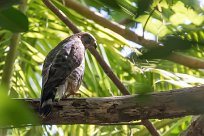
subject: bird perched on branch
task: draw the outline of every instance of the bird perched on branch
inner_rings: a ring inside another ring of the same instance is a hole
[[[81,32],[76,34],[75,34],[67,38],[58,44],[54,49],[50,51],[46,58],[44,62],[42,73],[42,86],[41,99],[40,108],[41,116],[45,117],[46,116],[51,112],[52,104],[52,103],[58,95],[58,99],[65,98],[71,95],[75,95],[79,88],[81,84],[84,73],[85,63],[84,59],[85,49],[86,49],[92,46],[96,48],[96,41],[94,37],[90,34],[85,32]]]

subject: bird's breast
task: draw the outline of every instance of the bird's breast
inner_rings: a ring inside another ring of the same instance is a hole
[[[74,69],[71,73],[66,79],[65,83],[61,85],[57,88],[57,93],[58,91],[59,98],[63,98],[61,97],[67,94],[72,94],[78,91],[82,81],[84,73],[85,65],[84,58],[80,66]]]

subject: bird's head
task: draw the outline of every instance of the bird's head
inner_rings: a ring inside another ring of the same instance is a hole
[[[96,40],[93,35],[89,34],[91,33],[83,32],[85,33],[81,33],[81,40],[86,49],[92,46],[92,47],[96,48],[97,47]]]

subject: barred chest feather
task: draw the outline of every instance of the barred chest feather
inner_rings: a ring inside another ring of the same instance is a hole
[[[84,73],[85,65],[85,61],[84,58],[80,66],[73,70],[71,74],[67,77],[65,83],[61,85],[58,87],[57,88],[57,98],[58,96],[60,100],[63,96],[64,96],[68,94],[73,94],[77,92],[78,91],[81,84]]]

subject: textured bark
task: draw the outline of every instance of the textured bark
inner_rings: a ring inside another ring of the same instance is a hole
[[[158,93],[153,94],[137,95],[131,95],[116,97],[94,98],[78,98],[68,99],[62,100],[57,103],[53,105],[53,109],[51,114],[47,117],[42,119],[41,118],[42,124],[95,124],[108,123],[129,122],[134,120],[149,119],[158,119],[171,118],[182,117],[188,115],[196,115],[204,113],[204,86],[200,86],[202,87],[198,87],[186,88],[177,90]],[[33,109],[38,112],[39,100],[25,99],[19,99],[25,101],[30,104]]]
[[[185,131],[179,136],[204,136],[204,115],[203,115],[199,117],[194,121],[193,121],[186,131]]]

